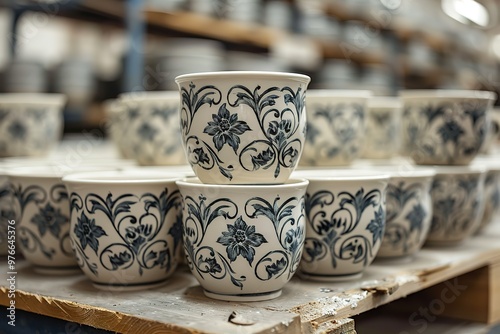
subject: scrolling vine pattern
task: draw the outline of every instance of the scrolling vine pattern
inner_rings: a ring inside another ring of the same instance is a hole
[[[78,194],[73,192],[70,197],[71,215],[77,218],[74,226],[72,243],[80,267],[87,267],[94,275],[98,275],[98,265],[90,259],[93,252],[99,261],[101,266],[109,271],[113,271],[130,268],[134,265],[138,266],[139,275],[143,275],[144,271],[158,266],[168,272],[172,267],[176,251],[181,239],[180,195],[178,190],[169,193],[166,188],[159,196],[151,193],[146,193],[141,196],[130,194],[120,195],[113,199],[111,191],[105,198],[93,193],[87,194],[84,199]],[[173,209],[177,211],[175,222],[167,233],[173,237],[173,246],[166,239],[158,236],[164,225],[168,212]],[[103,212],[110,224],[105,224],[111,229],[105,230],[96,220],[97,211]],[[101,248],[100,239],[104,236],[115,239]],[[133,207],[140,212],[132,212]]]
[[[30,185],[25,187],[11,183],[11,191],[14,201],[16,216],[19,221],[23,221],[27,206],[34,203],[36,207],[35,213],[30,218],[29,222],[37,227],[31,228],[24,224],[18,228],[19,234],[19,238],[23,251],[33,253],[40,251],[46,257],[50,259],[58,252],[68,257],[73,257],[69,242],[69,232],[65,226],[69,224],[69,217],[66,211],[61,209],[68,201],[68,195],[64,184],[55,184],[47,192],[43,187],[36,185]],[[51,235],[59,241],[58,249],[46,246],[41,240],[47,235]]]
[[[295,91],[287,86],[281,88],[274,86],[261,91],[262,87],[258,85],[253,89],[242,85],[235,85],[230,88],[227,94],[226,103],[222,103],[222,93],[216,86],[208,85],[197,89],[195,84],[191,83],[188,89],[181,87],[181,129],[190,164],[199,166],[204,169],[209,170],[216,167],[223,176],[231,181],[233,177],[232,173],[235,169],[234,162],[229,163],[222,160],[217,153],[227,145],[233,150],[241,167],[245,170],[250,171],[274,167],[274,178],[278,177],[282,167],[294,167],[297,163],[303,146],[297,135],[306,135],[301,132],[304,117],[305,93],[300,87]],[[191,134],[191,129],[194,122],[195,115],[202,106],[207,104],[211,106],[218,106],[217,112],[212,114],[212,121],[208,122],[203,131],[212,138],[212,143],[202,140],[198,136]],[[251,108],[258,121],[258,128],[251,128],[247,122],[240,120],[237,112],[243,104]],[[240,148],[240,136],[247,131],[255,131],[257,139]],[[276,106],[281,98],[287,107],[280,110]],[[263,136],[257,135],[259,131]]]
[[[352,261],[352,263],[363,263],[364,267],[374,255],[372,249],[377,242],[381,242],[384,231],[385,219],[385,213],[382,203],[382,194],[377,188],[366,193],[361,187],[355,194],[348,192],[340,192],[336,197],[332,192],[325,190],[310,194],[306,193],[306,211],[308,226],[312,231],[305,241],[303,261],[308,262],[318,261],[326,257],[329,251],[331,258],[331,265],[335,269],[339,261]],[[370,206],[374,212],[374,218],[365,226],[372,238],[367,237],[363,232],[355,232],[365,212]],[[329,215],[324,208],[332,205],[338,201],[338,208]]]
[[[287,274],[289,279],[297,269],[301,256],[304,237],[304,198],[291,197],[283,200],[278,196],[272,202],[260,197],[253,197],[244,204],[244,212],[240,212],[236,203],[229,198],[219,198],[209,203],[204,195],[200,195],[196,198],[187,195],[184,199],[184,247],[188,266],[202,278],[207,275],[220,280],[228,278],[234,286],[243,289],[247,276],[239,275],[233,267],[233,262],[237,261],[239,257],[243,258],[259,280],[264,282]],[[278,239],[281,249],[257,251],[257,249],[275,237],[270,233],[266,235],[261,234],[257,225],[251,225],[252,219],[261,219],[261,217],[269,220],[274,228],[274,235]],[[209,242],[204,242],[208,230],[216,219],[224,219],[227,223],[225,231],[221,231],[216,241],[220,245],[225,246],[225,254],[216,250]],[[301,215],[294,214],[294,209],[298,205],[301,209]]]

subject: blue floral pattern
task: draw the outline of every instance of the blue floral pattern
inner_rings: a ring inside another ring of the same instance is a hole
[[[326,160],[332,162],[349,162],[355,158],[359,153],[362,136],[364,132],[365,114],[365,110],[362,104],[357,103],[341,103],[333,105],[316,104],[312,104],[313,110],[309,111],[309,118],[307,124],[308,133],[307,135],[306,148],[304,152],[304,161],[311,165],[316,165],[319,160]]]
[[[409,253],[414,250],[416,246],[418,247],[421,240],[421,234],[425,232],[424,225],[425,221],[430,219],[430,213],[422,206],[422,202],[426,193],[424,183],[419,181],[415,182],[399,181],[389,183],[387,190],[386,201],[386,208],[387,212],[386,223],[386,228],[380,253],[391,252],[395,252],[400,255],[404,255]]]
[[[264,90],[258,85],[252,89],[242,85],[235,85],[230,88],[227,95],[227,102],[220,104],[222,100],[222,93],[217,87],[209,85],[198,88],[192,82],[188,88],[181,87],[182,106],[181,111],[181,129],[190,164],[208,170],[216,168],[221,175],[228,180],[232,180],[235,168],[251,171],[272,168],[274,177],[278,177],[283,167],[292,167],[296,165],[302,149],[300,137],[304,136],[305,117],[304,113],[305,93],[301,87],[295,91],[288,87],[271,87]],[[212,137],[212,144],[190,133],[195,116],[200,108],[205,105],[211,106],[218,106],[217,113],[212,113],[212,119],[204,128],[204,132]],[[253,129],[244,121],[240,119],[241,110],[244,105],[249,107],[258,121],[259,129]],[[231,147],[235,154],[235,160],[239,163],[224,161],[216,153],[223,149],[224,145]],[[255,133],[255,140],[246,143],[242,147],[240,136],[249,130]],[[281,110],[276,107],[280,99],[287,107]]]
[[[18,226],[19,238],[22,250],[26,253],[35,253],[39,252],[51,260],[56,253],[61,254],[66,257],[72,257],[73,255],[68,245],[69,235],[68,229],[65,225],[69,225],[69,218],[66,214],[62,212],[61,207],[68,204],[68,199],[66,190],[64,184],[56,184],[51,187],[48,192],[43,188],[37,185],[32,185],[25,187],[11,183],[11,191],[14,201],[14,210],[16,219],[22,222],[27,221],[36,226],[36,229],[29,228],[26,223]],[[58,240],[59,244],[57,248],[47,247],[42,241],[47,232]],[[28,205],[36,205],[39,211],[30,217],[24,217],[25,212]]]
[[[304,212],[304,199],[292,197],[284,200],[278,197],[271,203],[261,197],[252,197],[245,203],[244,214],[240,214],[238,207],[231,199],[222,197],[211,202],[207,202],[207,198],[201,193],[196,199],[190,196],[183,197],[184,245],[187,263],[191,270],[203,279],[206,274],[216,279],[229,279],[234,286],[243,289],[246,276],[238,275],[231,265],[241,257],[254,272],[257,278],[264,282],[287,274],[289,279],[296,270],[301,256],[304,237],[304,214],[297,216],[291,211],[297,206],[301,206]],[[266,236],[259,232],[258,226],[264,223],[259,221],[259,225],[252,225],[248,222],[255,220],[266,219],[271,223],[282,248],[265,253],[257,250],[264,244],[268,243]],[[204,240],[208,230],[216,220],[225,220],[227,229],[217,237],[216,242],[225,247],[225,251],[221,252],[208,241]]]
[[[485,139],[487,127],[486,113],[488,101],[477,101],[450,103],[445,102],[428,105],[416,104],[407,104],[404,111],[403,126],[405,135],[404,142],[404,149],[418,163],[425,163],[438,161],[442,164],[453,164],[457,162],[468,162],[478,153]]]
[[[306,194],[307,236],[305,241],[304,252],[302,259],[305,263],[311,263],[324,259],[329,252],[331,256],[331,268],[337,268],[339,261],[346,261],[354,264],[359,263],[364,267],[374,258],[375,254],[373,250],[376,244],[381,242],[385,226],[385,212],[381,190],[375,189],[365,192],[364,188],[360,188],[355,194],[343,191],[335,195],[330,190],[324,190]],[[373,217],[365,228],[372,237],[368,238],[361,232],[354,232],[360,229],[359,224],[364,215],[369,214],[367,209],[373,210]],[[326,208],[334,205],[339,206],[331,214],[327,213]]]
[[[453,175],[449,176],[443,175],[436,176],[433,182],[431,190],[431,194],[433,201],[433,211],[431,228],[427,240],[430,241],[446,239],[447,240],[461,240],[475,231],[479,225],[483,212],[483,208],[480,204],[483,200],[483,175],[475,174],[469,175]]]
[[[138,268],[138,273],[142,276],[145,270],[157,267],[170,271],[175,261],[174,256],[176,249],[180,242],[179,223],[180,213],[176,214],[174,224],[165,232],[173,237],[173,245],[170,245],[166,238],[162,237],[160,232],[164,230],[167,214],[172,210],[179,211],[181,204],[178,189],[169,194],[166,188],[159,196],[151,193],[146,193],[139,197],[132,194],[124,194],[114,198],[111,192],[104,198],[94,193],[89,193],[83,199],[76,193],[71,194],[70,203],[74,223],[74,231],[73,245],[80,267],[87,267],[94,275],[98,276],[97,264],[91,261],[90,253],[87,253],[87,245],[99,260],[101,266],[107,270],[112,271],[127,269],[135,264]],[[121,240],[110,243],[101,241],[110,235],[93,218],[98,212],[102,212],[107,218],[113,231]],[[140,215],[132,214],[132,207],[138,207],[142,209]]]

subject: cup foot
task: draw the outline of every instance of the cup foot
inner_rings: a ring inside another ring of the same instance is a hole
[[[150,289],[160,287],[167,283],[168,279],[152,282],[137,283],[121,284],[112,284],[96,282],[92,282],[93,286],[97,288],[97,289],[114,292],[121,292],[136,291]]]
[[[45,275],[72,275],[83,274],[83,273],[80,268],[81,267],[76,266],[60,267],[38,266],[34,265],[33,270],[37,273]]]
[[[220,294],[204,290],[204,294],[208,297],[214,299],[226,301],[248,302],[259,301],[263,301],[272,299],[276,298],[280,296],[282,292],[281,288],[280,290],[262,293],[244,294],[236,294],[232,295],[228,294]]]
[[[303,272],[302,270],[299,274],[299,277],[305,279],[313,281],[326,282],[339,282],[355,280],[361,278],[363,274],[362,272],[353,274],[335,275],[318,274]]]

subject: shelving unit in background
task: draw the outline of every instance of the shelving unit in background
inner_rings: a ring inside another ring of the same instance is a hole
[[[237,46],[258,52],[268,52],[275,42],[285,37],[290,38],[299,37],[291,32],[254,23],[242,23],[185,11],[169,12],[155,10],[145,7],[142,16],[145,22],[138,22],[138,16],[127,14],[127,6],[140,9],[145,0],[71,0],[71,6],[61,7],[56,14],[78,20],[110,24],[122,26],[130,32],[132,45],[141,45],[144,39],[143,33],[153,36],[169,37],[173,36],[194,37],[216,40],[232,46]],[[339,2],[334,5],[326,5],[324,10],[327,15],[342,23],[355,20],[377,29],[390,41],[389,46],[395,56],[390,59],[377,51],[369,50],[360,50],[348,53],[342,43],[317,39],[309,36],[300,36],[318,47],[324,59],[348,60],[360,68],[376,64],[388,66],[393,75],[392,93],[403,87],[416,88],[434,88],[440,86],[451,73],[442,63],[415,70],[410,67],[410,60],[406,57],[398,56],[406,44],[415,39],[419,39],[441,58],[457,53],[474,62],[483,62],[483,56],[440,34],[422,27],[416,28],[408,26],[395,19],[385,24],[372,15],[364,13],[354,13]],[[132,48],[126,58],[124,90],[128,90],[141,80],[141,68],[144,62],[143,55],[136,48]],[[497,84],[498,80],[489,80],[487,89],[498,90]],[[42,9],[32,4],[26,9],[33,10]],[[95,125],[92,119],[87,125]]]

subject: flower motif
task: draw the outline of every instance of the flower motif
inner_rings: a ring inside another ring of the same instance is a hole
[[[286,143],[286,139],[288,138],[290,133],[292,130],[292,122],[289,120],[281,120],[280,122],[276,121],[273,121],[269,122],[269,127],[267,131],[267,135],[272,138],[274,138],[274,140],[278,145],[279,147],[283,147]]]
[[[252,225],[248,226],[243,220],[241,216],[235,221],[234,225],[227,225],[228,231],[226,232],[223,231],[221,236],[217,239],[217,242],[225,246],[227,254],[231,262],[236,260],[237,256],[242,255],[249,263],[251,265],[253,261],[255,253],[254,247],[258,247],[263,243],[267,243],[267,241],[262,234],[255,232],[255,226]]]
[[[384,232],[385,224],[385,213],[381,206],[380,206],[378,211],[375,211],[375,216],[373,220],[371,220],[367,227],[367,231],[368,230],[372,233],[373,239],[373,244],[375,244],[379,238],[381,240]]]
[[[222,272],[222,268],[221,267],[213,257],[211,258],[207,258],[203,261],[200,254],[200,261],[202,261],[206,263],[207,267],[206,269],[208,273],[213,274],[221,273]]]
[[[197,158],[197,163],[200,164],[209,163],[210,161],[208,154],[206,154],[202,147],[198,148],[194,148],[193,152]]]
[[[88,245],[93,249],[96,254],[99,246],[98,238],[104,235],[107,235],[105,231],[100,226],[96,226],[95,219],[89,219],[82,211],[81,217],[77,219],[77,223],[73,231],[80,241],[83,251],[86,247]]]
[[[137,133],[141,138],[147,141],[153,141],[158,131],[158,130],[147,123],[144,123],[138,128]]]
[[[37,225],[40,235],[44,236],[47,230],[47,228],[54,237],[59,237],[61,229],[61,225],[68,223],[69,221],[68,217],[62,214],[60,209],[56,209],[49,204],[48,202],[44,208],[40,208],[38,213],[31,219],[31,222]]]
[[[226,107],[226,102],[219,109],[217,114],[212,114],[213,121],[209,122],[203,131],[213,137],[213,141],[218,151],[222,149],[223,145],[227,144],[232,147],[235,153],[239,147],[240,141],[239,135],[251,129],[245,121],[238,121],[238,115],[235,113],[231,115]]]
[[[409,222],[410,220],[410,232],[412,232],[417,229],[422,231],[422,224],[424,220],[427,215],[427,212],[426,212],[421,204],[418,204],[413,207],[412,211],[408,213],[409,214],[405,217]]]
[[[457,144],[460,137],[465,133],[461,126],[456,122],[454,120],[450,120],[443,124],[438,130],[439,133],[444,143],[448,143],[446,142],[451,141],[456,144]]]
[[[8,131],[12,138],[22,140],[25,138],[27,130],[25,126],[20,122],[16,120],[8,126]]]
[[[134,227],[130,226],[126,228],[126,240],[136,255],[138,254],[141,247],[146,241],[150,236],[152,232],[152,226],[147,224],[141,224]]]

